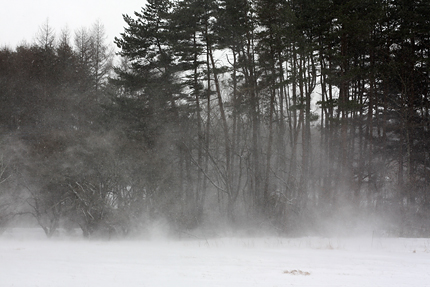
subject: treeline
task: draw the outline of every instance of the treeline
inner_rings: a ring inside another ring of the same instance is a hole
[[[3,184],[6,190],[25,188],[25,201],[48,235],[54,233],[61,222],[65,226],[80,226],[87,237],[99,232],[128,234],[144,230],[153,219],[164,219],[175,232],[215,225],[215,218],[232,226],[273,229],[282,233],[325,232],[325,220],[330,220],[343,227],[354,228],[359,219],[381,218],[386,225],[377,228],[390,229],[401,235],[426,235],[430,234],[429,151],[429,100],[430,3],[426,1],[382,0],[373,1],[295,0],[284,1],[246,0],[150,0],[142,10],[124,18],[126,25],[124,32],[115,39],[122,60],[108,82],[97,72],[95,44],[91,44],[89,59],[84,56],[78,45],[72,48],[62,40],[54,47],[43,40],[39,45],[1,51],[2,119],[5,148],[12,149],[14,156],[4,160],[4,176],[11,175]],[[62,58],[62,46],[68,46],[69,56]],[[110,66],[100,62],[103,69]]]
[[[1,190],[0,221],[2,230],[13,220],[25,215],[34,217],[50,238],[59,228],[60,221],[66,218],[65,224],[80,225],[86,234],[93,228],[87,218],[100,216],[92,211],[86,212],[81,206],[89,205],[76,189],[78,184],[84,184],[85,180],[101,170],[101,161],[96,158],[105,158],[98,152],[104,148],[98,137],[104,132],[102,107],[108,76],[112,69],[113,49],[107,42],[103,26],[99,21],[90,28],[81,28],[72,34],[65,28],[57,38],[53,29],[47,21],[40,29],[34,44],[23,44],[14,49],[6,48],[0,49],[0,94],[1,110],[0,117],[1,143]]]

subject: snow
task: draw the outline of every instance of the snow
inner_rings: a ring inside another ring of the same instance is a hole
[[[1,236],[0,245],[0,286],[28,287],[33,286],[81,286],[100,286],[104,287],[117,286],[223,286],[245,287],[258,286],[408,286],[430,286],[430,239],[380,238],[320,238],[314,237],[294,238],[260,237],[251,238],[237,237],[202,239],[165,240],[160,238],[149,240],[120,240],[104,241],[76,239],[45,239],[42,234],[26,236],[16,230],[7,232]]]

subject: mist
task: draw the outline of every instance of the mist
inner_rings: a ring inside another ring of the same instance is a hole
[[[409,57],[408,39],[399,38],[381,19],[388,15],[401,24],[404,17],[401,7],[373,3],[371,16],[364,10],[345,11],[333,3],[328,3],[332,13],[321,12],[309,17],[319,6],[301,10],[289,2],[273,7],[264,1],[232,3],[227,1],[199,10],[197,3],[181,1],[176,7],[149,1],[138,14],[124,16],[124,32],[110,42],[100,21],[73,32],[65,30],[57,37],[48,21],[40,27],[34,43],[0,50],[1,147],[0,168],[0,227],[2,231],[21,226],[40,227],[49,239],[61,233],[80,234],[85,238],[117,239],[138,237],[209,238],[228,235],[251,236],[272,235],[288,237],[313,236],[341,236],[383,234],[408,237],[425,237],[430,235],[428,183],[429,156],[428,141],[428,74],[424,69],[427,58]],[[361,31],[347,31],[358,25],[342,22],[343,13],[359,13],[368,25]],[[414,55],[427,55],[426,45],[415,45]],[[427,31],[417,15],[416,31]],[[426,36],[417,32],[417,41],[426,41]],[[411,30],[406,22],[399,29]],[[345,27],[338,35],[336,27]],[[119,52],[114,56],[113,44]],[[362,36],[348,37],[357,32]]]

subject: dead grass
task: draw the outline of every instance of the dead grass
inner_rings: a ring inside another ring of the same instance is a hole
[[[306,271],[298,270],[290,270],[292,271],[287,270],[283,272],[284,274],[299,275],[309,276],[311,273]]]

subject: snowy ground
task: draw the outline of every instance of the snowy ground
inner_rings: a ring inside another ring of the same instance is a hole
[[[9,231],[1,236],[0,245],[0,286],[5,287],[13,286],[26,287],[71,286],[75,287],[146,286],[197,286],[201,287],[214,286],[226,287],[277,286],[411,286],[430,286],[430,239],[379,238],[274,238],[228,238],[170,241],[158,239],[149,240],[95,241],[56,239],[48,240],[40,236],[24,236],[18,232]]]

